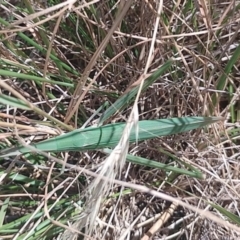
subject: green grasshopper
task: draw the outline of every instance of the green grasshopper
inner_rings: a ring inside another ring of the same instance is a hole
[[[106,148],[114,148],[118,143],[124,130],[126,123],[115,123],[97,127],[90,127],[83,129],[78,129],[65,134],[36,143],[31,144],[32,148],[31,149],[26,146],[22,146],[6,149],[0,152],[0,158],[12,156],[16,156],[21,154],[33,152],[33,147],[39,151],[52,152],[79,151],[94,150]],[[177,118],[153,120],[144,120],[138,122],[138,128],[132,128],[129,139],[130,142],[142,141],[144,140],[151,139],[162,136],[184,132],[202,127],[223,119],[220,117],[183,117],[181,118]],[[139,139],[135,139],[137,135]]]

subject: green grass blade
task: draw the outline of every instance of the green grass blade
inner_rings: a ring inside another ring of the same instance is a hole
[[[29,104],[26,102],[22,100],[12,97],[2,94],[0,94],[0,103],[2,103],[6,105],[8,105],[22,109],[27,110],[32,110],[41,115],[46,117],[48,119],[57,124],[63,128],[68,130],[72,130],[72,127],[67,125],[63,123],[59,120],[44,112],[44,111],[32,104],[32,108],[30,108]]]
[[[114,114],[118,111],[119,111],[124,107],[125,107],[133,101],[135,96],[137,95],[139,88],[139,86],[137,86],[127,93],[122,96],[111,106],[105,111],[100,119],[99,124],[100,125],[101,125]],[[143,92],[151,85],[168,69],[169,69],[172,64],[172,62],[173,61],[169,60],[149,77],[145,80],[142,88],[142,92]]]
[[[179,168],[174,166],[169,166],[171,165],[161,163],[156,161],[151,160],[137,156],[132,156],[134,155],[127,154],[127,158],[126,156],[127,161],[128,161],[135,164],[142,165],[148,167],[161,169],[164,171],[168,172],[172,171],[173,172],[178,173],[189,176],[190,177],[198,178],[202,179],[203,177],[202,173],[199,171],[191,171],[184,169]],[[109,149],[103,149],[103,152],[107,154],[109,154],[113,151]]]
[[[224,208],[216,204],[210,203],[209,203],[211,206],[217,210],[229,220],[238,225],[240,225],[240,217],[230,212]]]
[[[32,144],[33,147],[41,151],[55,152],[66,151],[78,151],[93,150],[105,148],[109,148],[113,147],[117,145],[120,139],[124,129],[127,123],[117,123],[115,124],[111,124],[100,127],[92,127],[84,129],[78,129],[63,135],[44,141],[34,144]],[[177,118],[154,120],[149,120],[139,121],[138,141],[141,141],[167,135],[179,133],[202,127],[220,120],[223,118],[217,117],[184,117],[182,118]],[[23,153],[27,153],[33,151],[28,148],[23,147],[7,150],[1,153],[0,157],[13,156]],[[136,133],[134,127],[130,133],[129,142],[136,142]]]
[[[190,164],[187,163],[183,161],[177,157],[173,154],[167,151],[160,147],[158,149],[159,153],[160,152],[177,162],[182,165],[186,168],[187,168],[196,174],[199,178],[203,178],[203,176],[200,170],[197,169]]]
[[[225,89],[228,82],[228,76],[232,69],[234,65],[238,60],[240,57],[240,45],[239,45],[234,52],[232,56],[228,62],[224,70],[224,72],[220,77],[217,84],[216,89],[219,90],[223,90]],[[213,106],[214,108],[218,103],[219,99],[217,94],[214,94],[212,98]]]
[[[2,205],[1,209],[0,210],[0,229],[3,225],[3,221],[4,223],[5,216],[7,212],[7,209],[9,205],[10,198],[6,198]]]
[[[21,32],[17,32],[17,34],[22,40],[27,42],[29,45],[34,47],[43,54],[45,54],[47,53],[47,49],[43,47],[37,43],[32,39],[28,37],[28,36]],[[55,62],[58,67],[60,63],[65,70],[66,70],[77,75],[79,75],[79,73],[73,69],[68,65],[63,62],[57,57],[55,56],[51,53],[50,56],[51,59]],[[5,21],[5,20],[0,17],[0,23],[6,26],[9,26],[9,23]]]
[[[44,45],[48,47],[49,49],[50,43],[48,39],[48,37],[45,31],[44,32],[42,28],[39,28],[38,30],[39,32],[40,37],[41,35],[41,40],[43,41]],[[24,0],[24,3],[27,9],[29,14],[31,14],[35,13],[33,5],[31,4],[30,0]],[[62,67],[60,62],[59,61],[55,61],[55,63],[58,68],[59,73],[64,76],[66,76],[66,75]],[[53,48],[51,50],[52,55],[56,56],[57,55]],[[37,18],[32,20],[36,23],[40,21],[40,20],[41,19]]]
[[[231,122],[234,123],[235,123],[236,119],[235,118],[235,104],[231,104],[230,109]],[[229,98],[230,98],[229,100],[230,102],[233,97],[234,93],[234,89],[232,84],[230,84],[228,90],[229,94]]]
[[[19,99],[5,95],[6,94],[0,94],[0,103],[4,104],[5,105],[10,105],[10,106],[25,110],[31,110],[31,108],[23,101]]]
[[[38,82],[43,82],[47,83],[56,84],[60,86],[64,86],[73,88],[75,84],[63,82],[57,81],[52,80],[41,77],[39,77],[32,75],[20,73],[11,71],[3,70],[0,69],[0,74],[1,76],[16,77],[16,78],[26,80],[26,79]]]

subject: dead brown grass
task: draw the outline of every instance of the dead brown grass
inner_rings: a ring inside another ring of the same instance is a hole
[[[57,18],[49,19],[49,29],[45,33],[50,40],[48,53],[44,55],[32,49],[22,49],[30,57],[31,67],[45,75],[50,74],[58,74],[58,69],[53,61],[48,58],[52,50],[60,59],[82,74],[72,82],[77,86],[74,92],[68,88],[58,87],[45,84],[40,88],[32,81],[17,81],[13,79],[5,79],[11,87],[31,102],[38,103],[42,109],[61,121],[70,124],[73,128],[80,127],[77,120],[73,120],[72,116],[87,119],[106,99],[111,103],[115,101],[114,93],[120,95],[134,86],[140,84],[138,80],[146,69],[148,74],[173,57],[176,61],[170,72],[161,78],[141,96],[138,102],[139,112],[139,119],[149,119],[204,115],[211,115],[229,117],[229,109],[234,103],[239,109],[239,89],[240,85],[239,62],[235,65],[226,85],[231,83],[235,94],[233,100],[229,100],[229,96],[226,87],[219,93],[219,104],[212,110],[212,94],[218,91],[216,87],[230,56],[239,43],[240,29],[239,1],[232,0],[162,1],[133,1],[132,6],[126,10],[126,15],[113,25],[116,14],[114,9],[110,10],[106,0],[96,1],[94,6],[98,13],[99,19],[89,17],[88,8],[76,2],[71,9],[85,25],[94,46],[86,48],[88,40],[78,35],[77,30],[75,36],[67,34],[62,22],[73,29],[77,26],[67,18],[69,4],[58,13],[59,22],[56,26]],[[122,173],[122,180],[127,182],[145,186],[181,200],[200,209],[204,209],[227,222],[226,218],[209,205],[207,201],[217,204],[239,216],[239,186],[240,182],[239,163],[239,136],[233,141],[227,134],[227,130],[239,126],[226,120],[224,124],[217,125],[205,132],[201,130],[141,143],[136,146],[130,146],[130,153],[168,164],[170,158],[160,152],[160,148],[168,151],[184,161],[200,169],[205,175],[204,181],[176,175],[173,182],[166,181],[168,175],[163,171],[134,165],[127,163]],[[121,192],[120,196],[109,198],[101,208],[90,239],[143,239],[212,239],[240,239],[240,233],[235,229],[223,226],[186,208],[141,191],[124,192],[124,187],[120,188],[114,185],[110,195]],[[39,21],[24,16],[15,9],[16,4],[10,1],[3,10],[7,20],[13,12],[18,21],[13,22],[12,29],[2,29],[6,40],[10,38],[14,41],[19,41],[16,32],[25,31],[41,45],[45,45],[41,33],[41,24],[37,27]],[[44,119],[28,111],[18,111],[14,118],[17,123],[22,122],[25,116],[30,127],[17,126],[20,135],[32,134],[34,121]],[[78,153],[78,165],[95,170],[102,159],[102,153]],[[0,116],[2,123],[0,126],[5,132],[0,134],[1,139],[14,134],[6,131],[6,127],[12,128],[12,119],[15,113],[4,111]],[[25,62],[15,52],[11,52],[2,44],[0,48],[1,58],[25,66]],[[125,121],[132,111],[130,107],[112,117],[111,122]],[[62,103],[65,111],[60,111],[55,100],[51,102],[46,93],[53,90],[58,97],[57,101]],[[163,4],[156,38],[153,40],[153,31],[156,26],[158,4]],[[154,40],[154,49],[150,65],[146,68],[149,51]],[[77,235],[72,235],[68,229],[59,239],[73,239]],[[52,129],[41,131],[44,136],[55,133]],[[124,7],[123,1],[116,1],[116,9]],[[33,5],[37,9],[48,9],[45,5]],[[20,48],[24,48],[24,42],[19,42]],[[1,93],[7,93],[6,89],[1,89]],[[76,226],[71,220],[70,227]],[[66,77],[73,77],[71,72]],[[139,52],[138,56],[134,51]]]

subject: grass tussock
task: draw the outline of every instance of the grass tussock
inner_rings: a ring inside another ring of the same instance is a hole
[[[223,1],[217,0],[154,1],[138,0],[121,1],[109,0],[76,1],[72,0],[25,1],[0,1],[0,208],[0,239],[129,239],[133,240],[164,239],[240,239],[239,184],[240,82],[240,60],[239,31],[240,1],[234,0]],[[146,120],[167,119],[152,131],[152,123]],[[48,138],[52,144],[48,151],[38,145]],[[69,138],[58,142],[58,135]],[[117,141],[113,144],[108,141],[113,136]],[[80,135],[74,135],[74,130],[79,128]]]

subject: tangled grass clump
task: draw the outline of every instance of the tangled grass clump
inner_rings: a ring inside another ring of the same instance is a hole
[[[239,206],[239,150],[240,90],[239,59],[240,53],[238,25],[240,2],[231,0],[225,2],[217,0],[205,1],[148,1],[144,0],[114,1],[97,0],[81,1],[72,0],[24,1],[0,1],[0,183],[0,239],[105,239],[238,239],[240,231]]]

